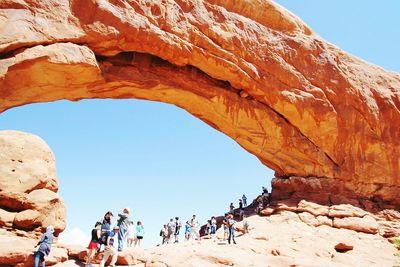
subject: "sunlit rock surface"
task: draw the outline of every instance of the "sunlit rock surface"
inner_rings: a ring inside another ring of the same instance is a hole
[[[78,100],[86,98],[136,98],[160,101],[175,104],[229,136],[275,171],[282,181],[281,193],[304,197],[304,189],[316,191],[314,195],[320,202],[330,201],[329,195],[340,195],[354,199],[371,200],[382,205],[399,205],[400,123],[400,75],[368,63],[348,54],[323,40],[294,15],[272,2],[257,0],[236,0],[232,1],[210,0],[201,1],[187,0],[166,1],[46,0],[42,1],[20,0],[7,0],[0,3],[0,111],[24,104],[53,101],[61,99]],[[319,181],[317,187],[309,186],[309,179]],[[302,182],[286,177],[304,177]]]

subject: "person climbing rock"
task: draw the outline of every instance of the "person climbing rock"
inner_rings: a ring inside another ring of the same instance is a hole
[[[39,265],[39,261],[42,261],[42,267],[45,267],[45,257],[49,255],[53,241],[54,237],[54,227],[51,225],[46,228],[46,232],[42,235],[40,240],[37,245],[40,246],[35,254],[34,265],[34,267],[38,267]]]
[[[109,233],[109,234],[106,241],[106,247],[104,253],[103,259],[101,261],[99,265],[99,267],[104,267],[105,264],[110,256],[112,256],[112,260],[111,261],[110,266],[115,266],[118,256],[118,252],[114,245],[115,245],[115,235],[117,235],[118,234],[120,229],[118,228],[120,227],[116,226],[113,229],[113,231]]]
[[[129,223],[129,219],[130,209],[128,208],[124,208],[121,213],[118,214],[119,218],[117,224],[118,228],[119,226],[118,239],[118,251],[122,251],[124,247],[124,244],[126,240]]]
[[[86,266],[90,266],[92,259],[100,246],[101,230],[101,226],[102,226],[101,222],[96,222],[95,226],[94,227],[91,232],[91,240],[88,246],[88,254],[86,262]]]

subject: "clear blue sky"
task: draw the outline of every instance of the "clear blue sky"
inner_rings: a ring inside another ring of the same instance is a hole
[[[64,101],[24,106],[7,111],[0,115],[0,129],[15,129],[36,134],[43,138],[53,150],[57,159],[57,170],[61,195],[65,200],[68,210],[68,225],[65,237],[71,238],[71,233],[80,235],[79,229],[88,235],[94,222],[103,216],[105,210],[111,210],[115,213],[127,205],[131,208],[134,220],[143,220],[146,230],[145,247],[156,244],[159,240],[158,232],[163,223],[177,215],[186,220],[195,212],[203,222],[211,215],[221,214],[227,210],[229,203],[245,193],[251,198],[260,192],[261,185],[269,185],[273,173],[233,141],[183,110],[167,104],[134,100],[86,100],[75,103]],[[350,53],[391,70],[399,71],[400,15],[400,1],[315,1],[281,1],[279,3],[299,16],[319,35]]]

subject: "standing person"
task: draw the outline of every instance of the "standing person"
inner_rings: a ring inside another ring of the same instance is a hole
[[[91,240],[88,247],[88,255],[86,263],[86,266],[90,266],[91,262],[92,259],[100,245],[101,231],[101,222],[96,222],[96,223],[94,227],[91,232]]]
[[[130,221],[129,224],[127,234],[127,246],[131,248],[136,238],[136,227],[133,221]]]
[[[194,238],[196,240],[200,240],[199,229],[198,230],[199,224],[199,223],[196,217],[196,215],[193,215],[190,224],[191,228],[190,237],[190,238],[193,242]]]
[[[243,215],[243,224],[244,234],[248,234],[249,232],[249,223],[246,215]]]
[[[223,240],[226,241],[228,237],[228,213],[226,213],[223,220],[223,224],[224,236]]]
[[[178,243],[179,241],[179,237],[181,225],[181,223],[179,219],[179,217],[175,217],[175,243]]]
[[[45,267],[45,256],[48,256],[50,252],[54,237],[53,232],[54,234],[54,227],[51,225],[46,228],[46,232],[42,235],[40,240],[37,245],[39,245],[39,247],[35,255],[34,263],[34,267],[38,267],[39,265],[39,260],[43,261],[42,262],[42,267]]]
[[[191,226],[189,219],[187,222],[186,220],[185,227],[185,241],[189,241],[190,238]]]
[[[168,224],[168,243],[171,243],[172,241],[173,236],[174,238],[176,227],[176,225],[173,219],[171,218],[169,223]]]
[[[245,194],[243,194],[242,199],[244,207],[247,207],[247,196],[246,198]]]
[[[256,213],[257,211],[258,215],[263,208],[263,203],[264,199],[262,195],[260,195],[259,197],[258,195],[257,201],[258,205],[257,206]]]
[[[101,224],[101,233],[102,237],[100,238],[107,238],[107,237],[111,230],[111,226],[113,214],[111,211],[107,211],[109,212],[106,212],[103,218],[103,219],[100,220]],[[103,245],[105,242],[107,240],[104,240],[104,242],[100,242],[100,247],[99,252],[102,252],[104,249],[104,245]]]
[[[235,208],[233,203],[230,203],[230,213],[233,214],[234,214],[234,208]]]
[[[119,218],[117,224],[118,228],[119,226],[118,239],[118,251],[122,251],[124,247],[124,243],[126,239],[126,234],[128,229],[129,223],[129,219],[130,209],[128,208],[124,208],[121,213],[118,214]]]
[[[142,239],[143,239],[144,235],[144,227],[141,221],[138,221],[137,224],[136,228],[136,232],[135,247],[137,246],[140,247]]]
[[[211,220],[207,220],[207,222],[204,235],[207,235],[210,240],[211,236]]]
[[[111,211],[108,211],[104,216],[102,220],[101,221],[102,226],[101,227],[101,231],[102,233],[106,232],[110,232],[111,230],[111,226],[113,214]]]
[[[167,243],[168,237],[168,228],[167,224],[164,224],[164,225],[160,232],[160,236],[162,237],[162,244],[163,244]]]
[[[234,224],[237,222],[233,219],[233,215],[231,214],[229,214],[228,217],[228,223],[229,231],[228,244],[230,244],[232,239],[234,245],[235,243],[236,245],[235,239],[235,235]]]
[[[106,247],[104,253],[103,259],[101,261],[99,265],[99,267],[104,267],[105,264],[110,256],[112,256],[112,260],[111,261],[110,266],[115,266],[118,256],[118,252],[114,245],[115,243],[115,234],[116,236],[118,232],[119,234],[119,227],[117,226],[116,225],[113,229],[113,231],[109,233],[109,234],[106,241]]]
[[[211,239],[214,240],[215,243],[215,236],[217,228],[217,222],[214,215],[213,217],[212,215],[211,220],[211,225],[210,229]]]
[[[243,203],[242,199],[239,199],[239,209],[243,209]]]
[[[267,188],[263,186],[262,188],[262,192],[263,194],[267,194],[268,193],[268,189]]]

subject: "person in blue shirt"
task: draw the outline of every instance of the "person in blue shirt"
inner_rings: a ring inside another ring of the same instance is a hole
[[[143,239],[144,235],[144,227],[141,221],[138,221],[137,224],[136,228],[136,232],[135,247],[140,247],[142,239]]]
[[[40,259],[42,262],[42,267],[45,267],[45,261],[44,257],[49,255],[53,241],[54,237],[53,235],[54,231],[54,227],[51,225],[46,228],[46,232],[42,235],[40,240],[38,243],[39,247],[37,252],[35,254],[34,267],[38,267]]]
[[[104,253],[103,259],[101,261],[99,265],[99,267],[104,267],[105,264],[110,256],[112,256],[112,260],[111,261],[110,266],[115,266],[118,256],[118,252],[116,247],[114,246],[115,242],[114,240],[119,231],[119,227],[117,226],[116,225],[113,229],[113,231],[108,235],[106,243],[106,247]]]

